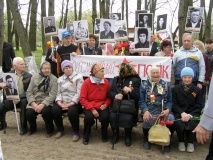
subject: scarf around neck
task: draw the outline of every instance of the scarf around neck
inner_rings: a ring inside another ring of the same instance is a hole
[[[45,93],[46,92],[49,86],[50,79],[50,75],[46,76],[43,76],[45,75],[41,72],[39,73],[42,77],[42,78],[38,85],[38,89],[40,90],[43,85],[43,89]]]
[[[100,84],[100,83],[102,79],[97,78],[93,76],[92,77],[95,82],[95,83]]]

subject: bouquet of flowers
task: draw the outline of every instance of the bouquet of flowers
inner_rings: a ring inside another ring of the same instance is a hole
[[[47,41],[47,47],[48,49],[51,48],[51,42],[49,41]]]
[[[127,42],[123,42],[119,45],[117,45],[114,51],[114,55],[119,55],[123,56],[124,55],[128,55],[129,54],[128,49],[128,43]]]

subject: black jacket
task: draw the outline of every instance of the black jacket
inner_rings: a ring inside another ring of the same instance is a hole
[[[98,49],[96,46],[94,50],[90,50],[89,48],[84,48],[85,55],[102,55],[102,51],[99,47]]]
[[[10,70],[12,67],[12,62],[15,57],[16,57],[15,54],[13,47],[10,43],[5,42],[3,43],[3,47],[2,62],[2,70],[5,72],[11,71]]]
[[[199,116],[201,115],[202,105],[201,103],[202,99],[202,94],[200,89],[196,86],[192,84],[192,85],[188,92],[185,92],[181,83],[180,83],[172,89],[172,94],[173,106],[172,110],[176,119],[182,118],[181,117],[181,113],[183,113],[184,112],[193,116]]]

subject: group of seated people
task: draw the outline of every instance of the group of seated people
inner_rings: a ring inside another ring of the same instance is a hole
[[[74,71],[72,62],[69,60],[62,61],[61,68],[63,75],[57,79],[51,72],[51,67],[49,62],[43,62],[40,68],[40,73],[33,76],[24,70],[25,66],[24,60],[17,56],[13,61],[14,70],[10,72],[15,74],[18,80],[17,84],[20,98],[19,100],[5,100],[0,105],[0,130],[4,129],[7,125],[5,118],[6,112],[13,109],[13,104],[21,108],[21,135],[28,133],[30,135],[36,133],[37,129],[36,117],[39,113],[44,120],[47,134],[46,138],[52,137],[54,133],[54,122],[57,128],[55,136],[56,140],[64,135],[64,129],[62,115],[67,112],[69,120],[72,126],[73,134],[72,142],[76,142],[80,139],[79,124],[79,114],[84,112],[83,145],[88,145],[91,132],[91,127],[95,124],[95,119],[99,119],[101,126],[101,134],[102,142],[108,142],[108,129],[109,123],[113,134],[110,142],[115,143],[120,139],[119,128],[124,128],[125,132],[125,146],[131,146],[132,142],[132,128],[137,125],[138,119],[138,110],[141,109],[143,117],[143,122],[142,126],[144,135],[144,141],[143,148],[150,149],[150,143],[148,140],[148,133],[151,126],[153,126],[158,116],[164,117],[164,120],[174,121],[174,125],[168,126],[172,134],[176,130],[179,143],[178,147],[179,151],[194,152],[194,143],[196,140],[195,133],[192,132],[199,122],[198,120],[190,120],[193,116],[200,117],[202,108],[201,101],[202,97],[201,90],[191,82],[194,76],[193,70],[186,66],[181,72],[182,81],[171,90],[169,83],[161,79],[159,67],[152,67],[149,71],[147,80],[142,80],[132,65],[121,62],[118,76],[114,77],[111,85],[104,76],[104,67],[98,63],[93,65],[90,72],[90,77],[84,80],[82,76]],[[135,113],[119,113],[119,117],[117,120],[117,113],[112,111],[112,105],[114,100],[128,99],[128,96],[135,101]],[[0,89],[6,89],[6,84],[1,82]],[[170,146],[166,146],[164,151],[169,151]],[[20,79],[22,83],[18,83]],[[27,120],[29,124],[28,129]]]

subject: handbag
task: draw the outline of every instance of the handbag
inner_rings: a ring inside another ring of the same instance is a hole
[[[170,134],[171,136],[170,130],[165,126],[167,125],[163,125],[163,126],[160,124],[159,123],[161,116],[159,116],[154,125],[149,129],[148,140],[151,144],[152,143],[160,145],[167,146],[170,144]]]
[[[135,101],[134,99],[130,99],[129,93],[128,95],[128,99],[118,100],[119,99],[114,99],[112,106],[112,110],[113,112],[126,113],[132,114],[136,113],[135,105]]]

